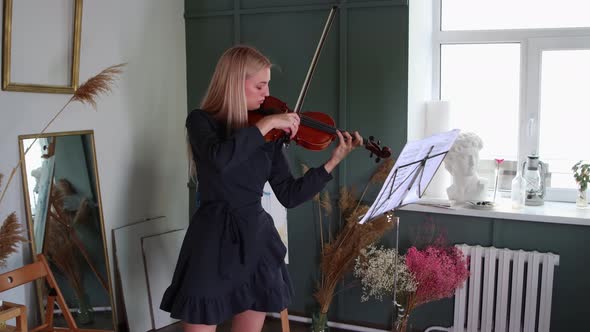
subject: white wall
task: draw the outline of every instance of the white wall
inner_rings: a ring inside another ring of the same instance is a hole
[[[81,83],[108,66],[124,62],[128,63],[113,92],[99,98],[97,111],[86,105],[72,104],[47,131],[51,132],[94,129],[106,234],[111,272],[113,272],[112,229],[146,218],[163,215],[170,221],[182,227],[188,223],[188,204],[185,148],[184,141],[184,121],[187,113],[184,8],[184,0],[103,0],[99,1],[84,1],[80,63],[80,79]],[[7,176],[18,160],[17,135],[40,132],[49,119],[66,103],[71,95],[61,95],[0,91],[0,171]],[[26,223],[20,169],[0,207],[0,217],[2,221],[11,211],[16,211],[21,222]],[[22,251],[10,257],[7,268],[0,269],[0,273],[20,267],[32,260],[26,244]],[[8,294],[1,294],[2,299],[22,303],[35,296],[33,290],[19,287]],[[32,30],[41,28],[45,18],[41,16],[35,20],[40,26],[29,26]]]

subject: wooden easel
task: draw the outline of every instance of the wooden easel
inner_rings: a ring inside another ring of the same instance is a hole
[[[0,292],[8,290],[39,279],[44,279],[49,286],[49,290],[45,315],[45,323],[29,330],[30,332],[45,331],[64,331],[81,332],[85,331],[106,332],[109,330],[91,330],[79,329],[74,319],[69,310],[62,294],[43,254],[38,254],[36,262],[24,266],[9,272],[4,273],[0,275]],[[68,328],[57,328],[53,327],[53,310],[56,302],[64,315]]]
[[[0,292],[5,291],[42,278],[46,281],[50,288],[47,303],[47,307],[45,317],[45,323],[35,328],[30,330],[31,332],[38,331],[53,331],[53,308],[56,301],[61,308],[68,326],[71,331],[78,331],[77,326],[68,308],[61,292],[58,286],[43,254],[38,254],[36,262],[24,266],[15,270],[0,275]]]

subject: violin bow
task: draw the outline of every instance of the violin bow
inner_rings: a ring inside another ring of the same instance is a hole
[[[329,14],[319,41],[307,73],[293,111],[299,115],[312,77],[316,67],[317,67],[317,62],[331,26],[336,12],[337,6],[333,6]]]
[[[329,14],[319,41],[313,56],[312,60],[305,78],[299,95],[293,110],[296,114],[301,115],[301,111],[302,105],[306,95],[312,77],[316,67],[318,59],[320,54],[333,21],[337,7],[338,6],[333,6]],[[285,146],[288,147],[290,143],[290,138],[288,135],[284,135],[282,139]]]

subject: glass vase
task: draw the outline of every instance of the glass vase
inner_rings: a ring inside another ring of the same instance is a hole
[[[312,322],[311,331],[314,332],[327,332],[331,331],[329,329],[327,315],[326,313],[317,312],[317,313],[312,314]]]
[[[587,192],[586,190],[581,190],[581,188],[578,188],[577,192],[576,205],[577,207],[582,208],[587,208],[588,205]]]
[[[393,332],[406,332],[408,331],[408,327],[409,315],[404,315],[398,319],[395,323],[394,327]]]
[[[79,297],[78,302],[79,300],[79,306],[76,317],[77,324],[85,325],[90,324],[94,322],[94,312],[89,300],[86,294],[84,294]]]

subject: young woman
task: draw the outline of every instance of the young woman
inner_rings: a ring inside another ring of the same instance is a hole
[[[326,163],[310,170],[302,177],[296,179],[292,176],[281,142],[266,142],[263,136],[272,129],[284,130],[293,137],[297,132],[300,120],[297,114],[282,114],[266,116],[253,126],[248,126],[248,112],[259,108],[269,93],[271,62],[253,47],[237,46],[227,50],[219,60],[200,110],[194,110],[188,116],[186,122],[192,162],[198,179],[201,204],[192,218],[183,243],[171,284],[163,296],[160,309],[170,312],[172,317],[183,321],[185,331],[197,332],[214,331],[218,324],[232,317],[232,331],[241,332],[261,331],[266,312],[279,312],[288,306],[291,296],[291,284],[284,261],[286,250],[270,217],[260,205],[264,185],[268,180],[280,202],[287,208],[292,208],[312,198],[332,179],[331,172],[354,148],[362,144],[362,139],[356,131],[354,141],[349,133],[338,133],[339,143]]]

